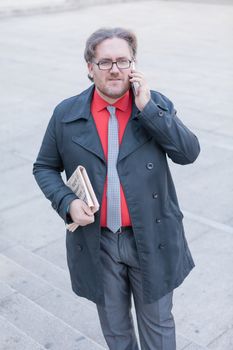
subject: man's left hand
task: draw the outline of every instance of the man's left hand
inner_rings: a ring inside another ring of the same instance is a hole
[[[129,75],[130,84],[135,82],[137,87],[136,90],[135,99],[135,103],[137,107],[141,112],[149,101],[151,97],[149,86],[148,86],[144,76],[143,73],[139,72],[135,70],[132,70],[132,71]]]

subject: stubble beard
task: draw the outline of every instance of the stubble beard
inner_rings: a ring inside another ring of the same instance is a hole
[[[107,84],[102,86],[98,86],[98,89],[101,94],[111,99],[118,99],[124,95],[129,89],[130,88],[130,84],[128,81],[128,84],[126,84],[119,89],[107,85]],[[113,74],[109,79],[117,79],[118,77],[118,76]]]
[[[103,89],[99,89],[102,94],[110,98],[115,99],[122,97],[128,90],[129,88],[129,86],[125,86],[125,87],[118,91],[118,92],[114,90],[116,89],[105,87]]]

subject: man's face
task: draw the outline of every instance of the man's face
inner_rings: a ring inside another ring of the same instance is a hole
[[[124,93],[128,90],[130,86],[129,79],[129,74],[131,71],[131,66],[126,69],[120,69],[114,64],[111,69],[105,70],[100,70],[96,64],[92,63],[88,63],[89,74],[93,77],[95,85],[101,96],[107,101],[117,99],[124,95]],[[96,47],[95,58],[92,60],[97,63],[105,60],[116,61],[123,59],[132,60],[132,54],[129,47],[128,43],[123,39],[115,38],[110,39],[106,39]]]

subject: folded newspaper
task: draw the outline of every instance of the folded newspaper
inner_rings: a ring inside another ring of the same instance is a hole
[[[89,206],[93,213],[97,212],[99,209],[99,204],[95,194],[89,178],[86,170],[83,166],[79,165],[71,176],[68,180],[66,184],[77,196],[78,198],[82,200]],[[69,231],[73,232],[77,229],[79,225],[75,223],[70,223],[72,224],[67,224],[66,226]]]

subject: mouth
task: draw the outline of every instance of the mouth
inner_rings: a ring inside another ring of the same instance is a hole
[[[109,82],[118,83],[116,82],[120,82],[123,80],[121,79],[109,79]]]

